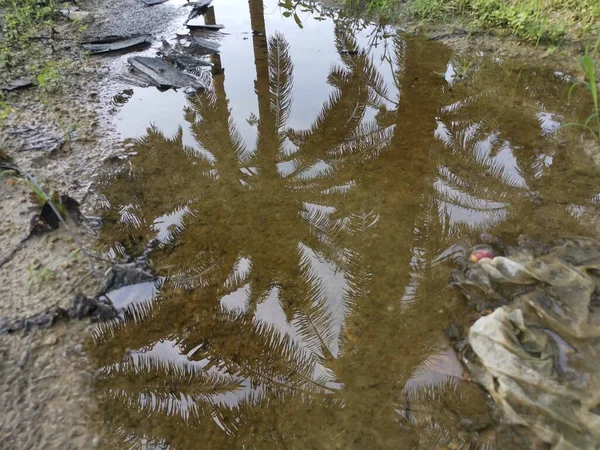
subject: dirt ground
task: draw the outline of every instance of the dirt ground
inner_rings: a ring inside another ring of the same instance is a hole
[[[81,203],[82,213],[93,217],[94,182],[102,172],[114,170],[118,155],[127,154],[127,146],[117,135],[111,122],[112,98],[123,86],[114,75],[116,67],[123,64],[123,57],[88,57],[79,47],[76,40],[83,38],[76,25],[64,19],[57,24],[58,35],[48,43],[53,49],[46,58],[70,62],[59,94],[46,94],[35,88],[9,93],[6,100],[14,109],[0,125],[0,146],[13,157],[17,166],[32,174],[50,192],[67,193]],[[101,445],[101,432],[90,425],[93,374],[81,349],[90,321],[64,321],[49,328],[0,335],[0,411],[0,449],[87,449]],[[55,306],[67,307],[77,291],[94,297],[110,262],[90,259],[79,249],[78,243],[91,252],[97,252],[94,227],[71,223],[74,239],[64,228],[28,239],[0,270],[0,322],[27,318]],[[95,20],[84,32],[88,36],[149,33],[158,42],[188,14],[183,1],[174,1],[148,8],[138,0],[79,1],[80,8],[93,14]],[[29,200],[31,190],[23,183],[5,177],[0,180],[0,261],[8,257],[28,233],[31,217],[39,208]],[[467,36],[452,30],[422,30],[459,50],[467,52],[483,51],[503,57],[542,58],[548,51],[509,40]],[[573,66],[579,47],[574,45],[547,57],[560,62],[559,67]],[[17,70],[0,75],[2,81],[25,75]],[[415,24],[408,31],[420,30]]]
[[[89,57],[79,47],[77,41],[85,38],[76,25],[65,19],[56,24],[58,35],[47,43],[51,50],[43,57],[68,64],[59,93],[45,93],[39,88],[10,92],[5,100],[12,108],[10,115],[0,123],[0,146],[14,159],[15,165],[33,175],[48,192],[67,193],[81,203],[81,210],[86,215],[93,215],[94,181],[104,172],[114,170],[116,157],[127,152],[126,146],[113,130],[110,118],[116,107],[110,99],[123,88],[114,74],[115,65],[122,64],[123,57]],[[101,434],[90,425],[93,373],[83,352],[82,343],[91,324],[89,319],[62,321],[48,329],[21,330],[10,334],[0,333],[0,449],[89,449],[100,445]],[[70,222],[71,236],[64,227],[26,240],[7,263],[0,267],[0,325],[31,317],[56,306],[66,308],[78,291],[90,296],[96,295],[109,262],[88,258],[79,248],[79,244],[88,251],[97,254],[95,229],[83,223]],[[188,15],[185,8],[168,4],[147,8],[138,0],[110,0],[101,2],[79,2],[78,7],[94,15],[95,21],[86,28],[85,36],[148,33],[158,39],[176,17]],[[40,208],[30,200],[31,189],[24,183],[2,176],[0,189],[0,262],[11,255],[29,231],[30,219]],[[18,68],[9,73],[2,73],[0,82],[27,75],[25,68]]]

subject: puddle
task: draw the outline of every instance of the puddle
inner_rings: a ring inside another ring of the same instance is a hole
[[[468,326],[472,318],[463,300],[448,286],[449,274],[463,247],[475,244],[483,231],[514,242],[521,233],[545,240],[564,235],[594,235],[600,180],[595,162],[570,135],[554,135],[558,125],[586,113],[587,103],[565,104],[569,84],[562,74],[541,68],[516,68],[488,57],[457,55],[441,44],[372,28],[355,30],[348,21],[325,19],[299,11],[302,28],[272,1],[263,12],[259,2],[219,1],[215,7],[216,22],[225,25],[212,88],[192,94],[136,88],[117,113],[116,122],[124,138],[132,138],[134,155],[123,172],[104,182],[102,189],[104,227],[100,239],[112,253],[138,257],[152,238],[161,242],[149,257],[161,285],[125,290],[119,304],[126,306],[119,320],[100,326],[92,335],[87,354],[100,371],[96,387],[107,448],[213,449],[228,448],[431,448],[446,449],[520,447],[511,432],[497,428],[483,392],[466,376],[443,331],[452,326]]]

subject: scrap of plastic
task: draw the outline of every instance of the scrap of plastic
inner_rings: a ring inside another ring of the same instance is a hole
[[[470,328],[468,341],[476,357],[467,361],[473,376],[491,395],[504,412],[507,423],[526,426],[534,431],[541,440],[550,444],[553,449],[600,449],[600,243],[585,237],[558,240],[545,254],[534,257],[530,253],[514,251],[511,256],[482,260],[469,269],[478,275],[467,276],[470,283],[480,282],[482,293],[491,288],[500,291],[499,296],[506,294],[498,288],[507,284],[516,286],[506,304],[480,319]]]

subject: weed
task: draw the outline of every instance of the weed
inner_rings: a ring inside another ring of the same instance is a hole
[[[600,45],[600,34],[592,48],[590,44],[586,45],[584,54],[580,59],[580,65],[585,75],[585,79],[578,81],[571,86],[568,93],[568,100],[571,100],[573,92],[578,86],[582,86],[589,92],[593,105],[593,111],[584,122],[573,122],[562,125],[561,128],[575,126],[584,128],[592,134],[596,140],[600,140],[600,101],[598,95],[597,60],[594,58],[597,56]]]
[[[4,95],[0,90],[0,121],[7,117],[9,114],[11,110],[11,108],[5,103],[4,99]]]
[[[55,273],[50,267],[37,268],[35,264],[28,267],[29,280],[28,281],[30,293],[34,287],[38,292],[46,284],[55,279]]]
[[[414,0],[412,7],[414,15],[419,18],[424,19],[440,19],[444,17],[446,13],[446,3],[442,0]]]
[[[38,28],[51,26],[58,10],[55,0],[0,0],[0,7],[6,7],[7,9],[4,19],[4,33],[5,37],[9,42],[13,43],[27,40]]]
[[[60,64],[54,61],[48,61],[43,67],[37,78],[38,85],[44,92],[49,93],[54,93],[60,91],[63,80],[63,76],[61,71],[64,68],[64,64]]]

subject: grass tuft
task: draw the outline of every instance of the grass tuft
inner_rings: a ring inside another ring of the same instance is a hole
[[[576,88],[583,87],[587,90],[591,98],[593,105],[593,110],[584,122],[573,122],[562,125],[561,128],[568,127],[580,127],[586,129],[596,140],[600,141],[600,102],[598,90],[598,85],[597,68],[598,64],[597,57],[600,46],[600,34],[592,47],[589,43],[586,46],[584,55],[580,59],[580,66],[586,76],[583,80],[579,80],[570,87],[568,94],[568,100],[570,101]]]

